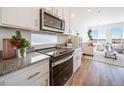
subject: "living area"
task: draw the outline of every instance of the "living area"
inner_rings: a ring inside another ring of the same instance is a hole
[[[86,46],[90,48],[87,50],[91,51],[87,54],[94,56],[93,57],[85,56],[85,58],[91,59],[95,61],[103,63],[110,64],[118,66],[122,66],[123,68],[124,64],[124,29],[123,31],[124,27],[124,23],[122,22],[118,23],[115,23],[103,25],[97,26],[89,27],[88,36],[90,40],[89,44],[90,45]],[[91,42],[91,46],[90,44]]]
[[[124,8],[91,8],[89,9],[88,10],[87,20],[86,24],[87,23],[85,27],[87,27],[85,33],[87,36],[85,39],[87,38],[87,41],[89,41],[83,44],[83,54],[89,56],[84,56],[84,58],[89,58],[96,61],[103,63],[112,64],[112,65],[121,66],[123,67],[124,65],[124,20],[122,16],[124,15],[124,13],[120,11],[123,11],[124,9]],[[95,10],[97,11],[95,14]],[[92,17],[89,16],[92,15]]]

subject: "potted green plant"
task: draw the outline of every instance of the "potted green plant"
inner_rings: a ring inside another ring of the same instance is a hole
[[[92,30],[90,28],[88,31],[89,42],[88,46],[95,47],[95,44],[94,46],[92,35],[91,36]]]
[[[93,40],[92,37],[91,32],[92,34],[92,30],[90,28],[87,33],[89,38],[89,40]]]
[[[13,37],[12,35],[11,41],[14,46],[17,50],[17,54],[19,58],[27,56],[26,55],[26,49],[30,47],[30,45],[29,41],[27,41],[24,37],[23,39],[20,31],[16,31],[16,33]]]

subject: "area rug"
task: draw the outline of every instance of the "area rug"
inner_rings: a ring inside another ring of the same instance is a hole
[[[93,57],[89,56],[84,56],[84,59],[89,59],[94,61],[97,62],[108,64],[118,66],[124,67],[124,54],[119,54],[118,52],[117,56],[117,60],[109,58],[105,58],[104,56],[104,52],[96,51],[95,50],[94,55]]]

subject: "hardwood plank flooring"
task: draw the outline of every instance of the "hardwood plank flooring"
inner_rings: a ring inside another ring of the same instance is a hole
[[[73,77],[72,81],[71,86],[117,86],[124,85],[124,67],[115,66],[107,64],[101,63],[87,59],[83,60],[79,70],[73,75]]]

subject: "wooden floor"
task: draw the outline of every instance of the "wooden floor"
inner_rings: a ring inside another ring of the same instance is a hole
[[[71,86],[115,86],[124,85],[124,67],[120,67],[107,64],[97,62],[86,59],[84,61],[83,59],[80,69],[74,74],[71,84]]]

